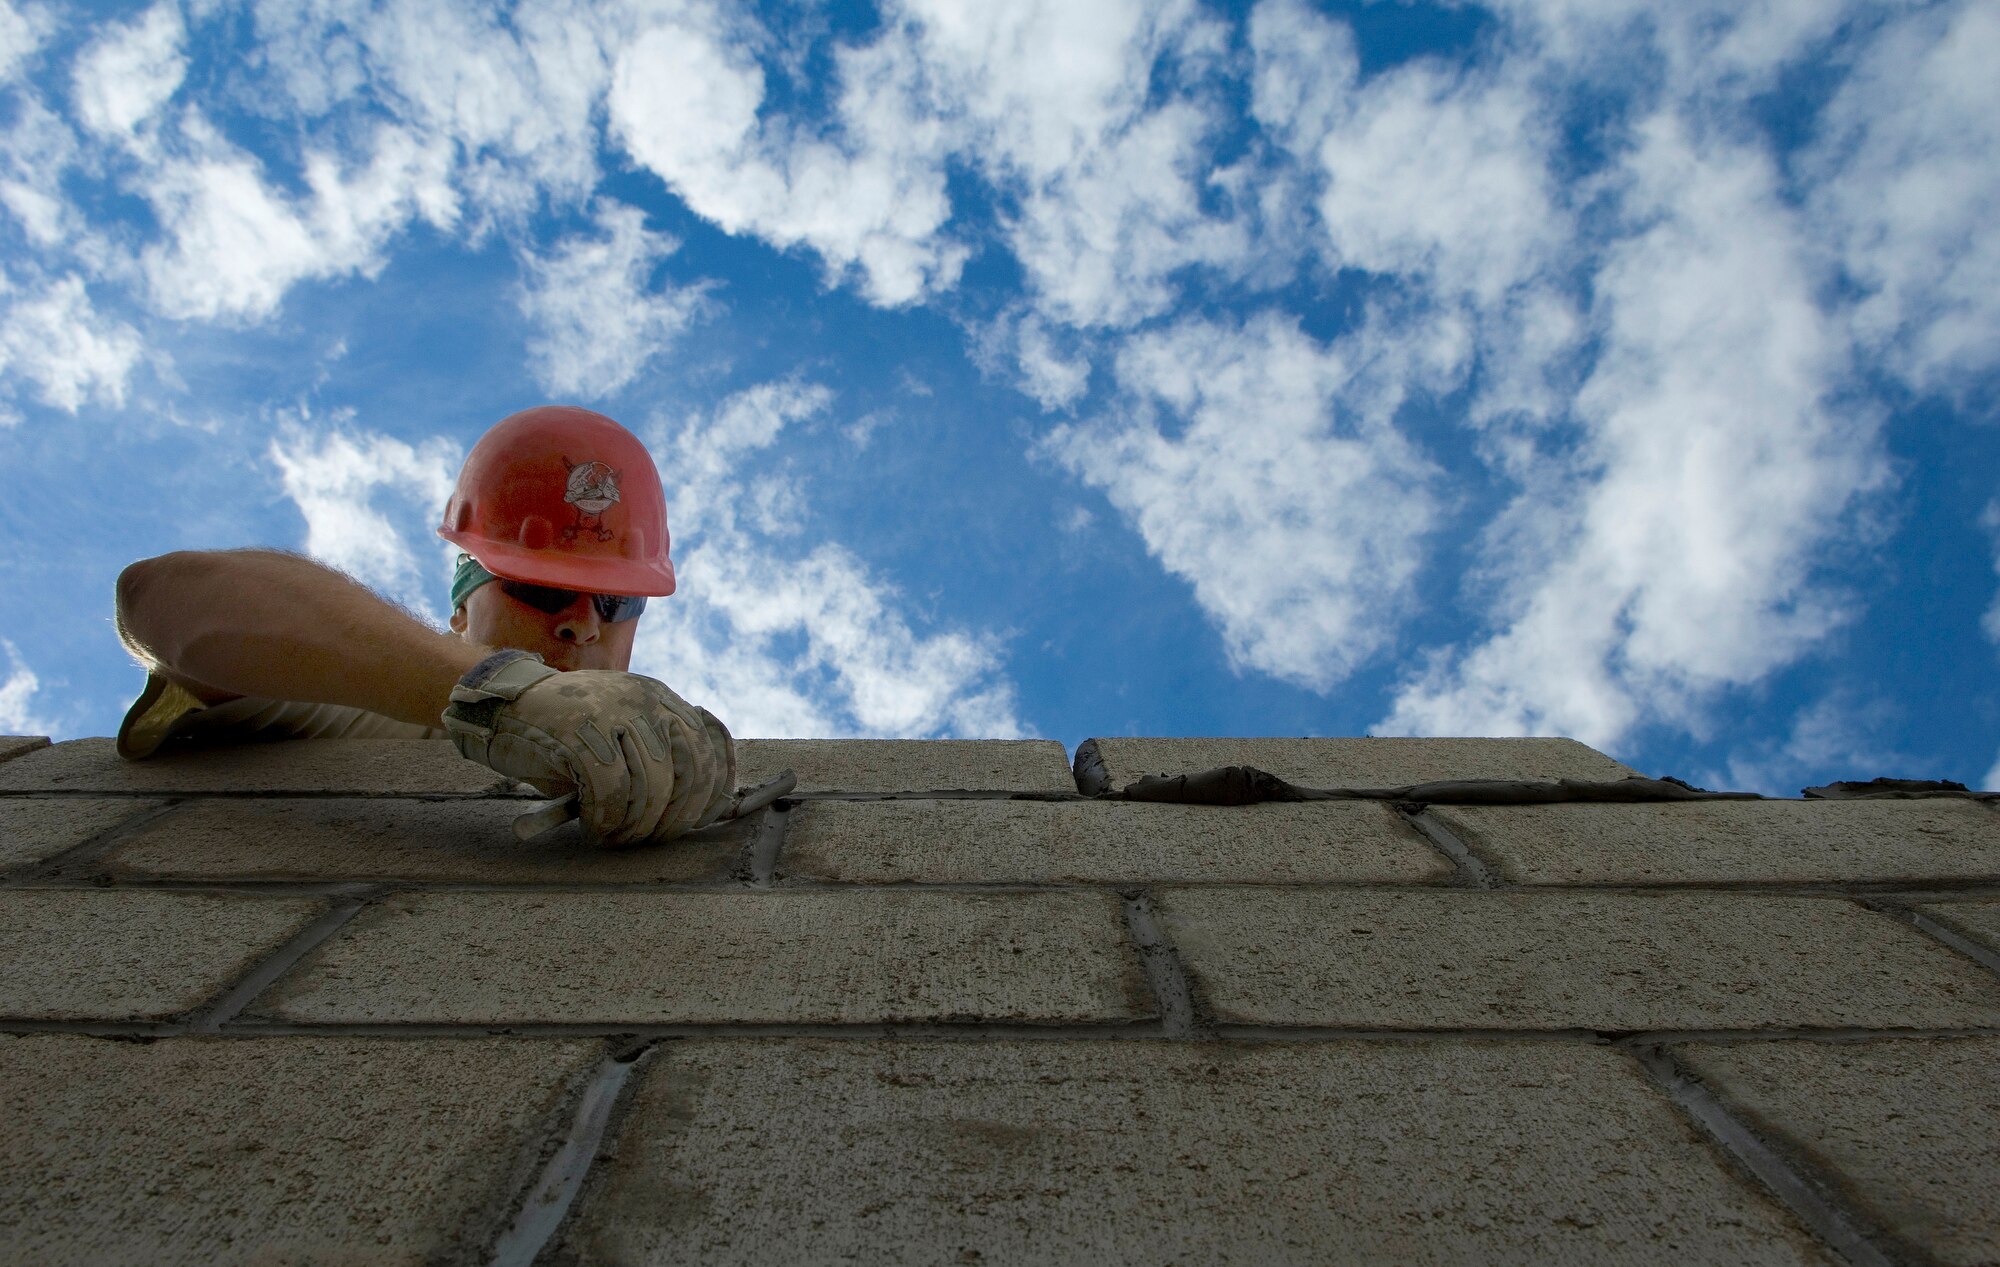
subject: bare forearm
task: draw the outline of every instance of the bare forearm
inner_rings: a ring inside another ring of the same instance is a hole
[[[454,682],[486,651],[453,635],[432,629],[345,576],[300,557],[273,551],[180,552],[133,564],[118,580],[119,630],[140,659],[173,677],[213,695],[243,695],[354,706],[423,725],[436,725]]]

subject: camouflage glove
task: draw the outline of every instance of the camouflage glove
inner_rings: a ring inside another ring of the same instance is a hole
[[[549,795],[576,794],[586,835],[601,844],[616,845],[668,839],[716,820],[730,807],[735,778],[734,749],[728,731],[711,713],[688,704],[661,682],[626,672],[586,670],[558,673],[527,652],[502,651],[481,661],[454,687],[442,720],[459,753],[508,777],[528,782]]]

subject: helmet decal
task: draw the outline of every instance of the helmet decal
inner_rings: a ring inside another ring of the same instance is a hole
[[[613,534],[603,521],[603,513],[621,498],[617,483],[619,472],[603,462],[593,461],[571,464],[566,457],[565,462],[569,467],[566,490],[563,500],[573,506],[578,514],[576,523],[563,529],[562,535],[565,540],[574,540],[581,531],[592,531],[599,541],[609,541]]]

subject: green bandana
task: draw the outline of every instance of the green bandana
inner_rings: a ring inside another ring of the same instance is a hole
[[[482,585],[498,579],[469,554],[460,553],[451,585],[451,602],[454,610],[463,605],[470,593]]]

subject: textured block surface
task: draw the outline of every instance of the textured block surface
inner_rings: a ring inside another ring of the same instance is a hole
[[[26,736],[0,735],[0,763],[49,745],[49,739],[44,736]]]
[[[1335,738],[1313,739],[1249,738],[1102,738],[1095,740],[1112,788],[1120,788],[1144,776],[1185,774],[1228,765],[1252,765],[1299,785],[1317,787],[1392,787],[1444,779],[1555,779],[1616,780],[1636,772],[1575,740],[1556,738]]]
[[[854,892],[423,894],[394,897],[363,913],[251,1008],[255,1012],[306,1021],[839,1022],[982,1020],[1055,1021],[1115,1020],[1150,1015],[1151,1005],[1134,955],[1126,949],[1116,895],[1078,892],[954,893],[871,890]]]
[[[1228,1021],[1323,1026],[1561,1028],[1627,1030],[1793,1026],[1951,1026],[2000,1024],[2000,980],[1906,926],[1841,899],[1711,893],[1606,893],[1235,889],[1168,890],[1161,896],[1167,928],[1217,1017]]]
[[[0,1037],[0,1111],[8,1146],[0,1151],[0,1260],[39,1264],[405,1264],[482,1262],[528,1176],[534,1147],[559,1115],[570,1087],[596,1062],[597,1044],[522,1040],[164,1039],[146,1045],[69,1036]]]
[[[45,1019],[156,1019],[192,1009],[221,991],[325,908],[315,899],[91,889],[26,889],[0,892],[0,1016]]]
[[[422,740],[293,740],[169,754],[134,762],[118,758],[112,738],[89,738],[61,743],[0,764],[0,791],[81,790],[127,792],[303,792],[368,795],[505,791],[511,786],[488,768],[461,758],[449,742]]]
[[[129,798],[0,798],[0,870],[46,859],[78,845],[130,818],[157,808],[161,802]]]
[[[1693,1045],[1678,1049],[1691,1068],[1764,1133],[1780,1138],[1859,1203],[1878,1225],[1941,1262],[1966,1265],[2000,1263],[2000,1217],[1996,1217],[1995,1193],[2000,1181],[2000,1038],[1850,1042],[1846,1043],[1771,1042],[1737,1045]]]
[[[1899,801],[1743,801],[1638,805],[1586,804],[1486,807],[1433,806],[1428,812],[1492,863],[1503,878],[1526,883],[1602,882],[1867,881],[2000,877],[2000,814],[1969,801],[1930,799]]]
[[[935,882],[1024,881],[1135,884],[1158,882],[1327,883],[1362,881],[1442,882],[1451,878],[1453,867],[1387,806],[1376,803],[1271,804],[1218,808],[1112,802],[1064,803],[994,800],[965,801],[817,802],[793,812],[779,866],[780,875],[860,882],[930,881]]]
[[[1579,1045],[1420,1043],[1236,1046],[1152,1043],[835,1043],[695,1041],[664,1047],[646,1069],[616,1146],[591,1178],[562,1257],[581,1264],[968,1263],[1797,1263],[1826,1261],[1781,1211],[1729,1171],[1619,1053]]]
[[[789,767],[798,775],[798,793],[969,790],[1074,793],[1076,789],[1063,746],[1050,740],[906,740],[752,739],[738,741],[739,784],[757,784]]]
[[[759,819],[754,818],[697,833],[666,844],[616,850],[590,847],[574,823],[522,844],[512,835],[512,820],[532,804],[518,799],[417,801],[381,798],[245,800],[230,798],[194,802],[132,834],[105,859],[106,869],[120,876],[301,880],[394,878],[432,881],[609,883],[727,881]]]
[[[1955,928],[2000,954],[2000,899],[1974,899],[1924,905],[1917,909]]]
[[[1983,1201],[2000,1175],[1995,1036],[1973,1044],[1911,1035],[2000,1030],[2000,893],[1990,809],[1954,801],[1434,809],[1437,844],[1380,802],[1181,807],[1078,798],[1054,743],[746,742],[741,783],[793,765],[809,790],[789,809],[702,839],[635,851],[589,851],[574,828],[516,843],[511,820],[534,803],[437,742],[281,743],[127,766],[98,741],[33,750],[0,764],[0,899],[0,1262],[484,1263],[542,1163],[567,1158],[581,1196],[535,1262],[1187,1262],[1738,1263],[1821,1261],[1816,1243],[1717,1141],[1611,1035],[1675,1044],[1726,1105],[1860,1219],[1892,1229],[1896,1261],[2000,1262]],[[1616,777],[1623,768],[1564,741],[1188,741],[1162,770],[1247,761],[1310,784],[1395,785],[1443,777]],[[1491,861],[1501,888],[1459,887],[1446,827]],[[624,1094],[576,1098],[612,1051],[638,1056]],[[192,1035],[217,999],[260,992],[211,1039]],[[556,1148],[584,1106],[609,1112],[610,1134]],[[367,902],[348,923],[316,917],[356,893]],[[750,884],[777,845],[775,885]],[[56,872],[38,862],[83,840]]]

